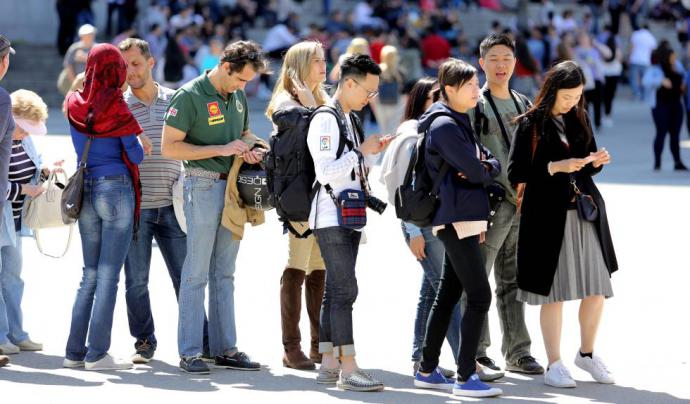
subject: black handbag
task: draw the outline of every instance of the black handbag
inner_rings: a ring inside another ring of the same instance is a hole
[[[570,183],[573,187],[575,194],[575,199],[578,215],[582,220],[592,222],[596,221],[598,217],[598,208],[595,202],[591,196],[587,194],[582,193],[576,184],[575,176],[571,175],[570,179]]]
[[[89,149],[93,138],[89,136],[83,151],[80,162],[75,173],[69,179],[62,193],[61,200],[61,207],[62,219],[65,224],[73,224],[79,218],[82,206],[84,185],[84,178]]]

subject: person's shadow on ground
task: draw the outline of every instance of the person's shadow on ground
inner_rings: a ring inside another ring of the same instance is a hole
[[[409,375],[383,370],[372,370],[371,374],[385,384],[384,392],[356,392],[339,390],[333,385],[318,385],[315,380],[317,373],[312,371],[275,375],[268,366],[256,372],[211,368],[211,375],[192,375],[181,372],[179,367],[162,361],[154,360],[146,365],[136,365],[133,370],[100,372],[111,376],[105,383],[127,384],[172,391],[218,391],[221,386],[268,392],[309,392],[325,394],[333,398],[385,404],[459,402],[465,399],[439,391],[416,389],[413,385],[413,378]],[[543,385],[543,376],[520,375],[508,372],[498,383],[491,384],[504,390],[500,402],[522,404],[529,402],[550,402],[579,398],[592,403],[656,404],[667,403],[688,403],[667,393],[643,390],[617,385],[602,385],[593,381],[579,380],[576,389],[559,389]],[[102,386],[104,382],[88,382],[81,379],[79,374],[85,370],[69,370],[70,376],[57,375],[45,372],[13,371],[12,365],[0,369],[0,378],[4,381],[42,385],[60,385],[80,387]],[[23,353],[11,357],[13,365],[36,370],[53,370],[61,368],[63,358],[35,353]]]

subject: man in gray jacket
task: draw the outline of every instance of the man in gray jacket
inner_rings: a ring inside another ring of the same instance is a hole
[[[8,174],[12,140],[12,135],[15,126],[11,112],[11,99],[8,93],[4,88],[0,87],[0,187],[1,195],[6,195],[8,184]],[[0,82],[9,69],[9,55],[15,53],[9,40],[4,36],[0,34]],[[9,362],[9,357],[0,354],[0,368]],[[3,218],[0,214],[0,228],[2,225]],[[9,203],[6,200],[1,203]]]

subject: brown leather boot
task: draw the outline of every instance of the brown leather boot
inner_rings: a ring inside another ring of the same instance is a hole
[[[10,361],[9,357],[4,355],[0,355],[0,367],[2,367],[8,364]]]
[[[306,272],[292,268],[286,268],[283,273],[281,280],[280,297],[281,309],[282,340],[284,347],[284,352],[283,362],[284,366],[291,368],[305,370],[310,370],[315,369],[314,363],[302,352],[300,344],[301,338],[299,327],[299,323],[301,311],[302,287]]]
[[[319,352],[319,338],[320,314],[325,285],[325,270],[316,270],[306,277],[305,293],[308,316],[310,320],[311,340],[311,347],[309,357],[315,363],[321,363],[322,356]]]

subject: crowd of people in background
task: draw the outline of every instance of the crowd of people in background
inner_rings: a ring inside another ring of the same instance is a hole
[[[519,16],[494,20],[487,33],[505,33],[515,39],[517,64],[511,87],[530,97],[534,97],[550,67],[560,61],[573,60],[579,63],[587,76],[587,103],[596,132],[614,127],[614,103],[621,81],[629,84],[635,98],[648,101],[658,126],[654,149],[655,167],[660,166],[660,154],[666,133],[670,134],[675,169],[682,170],[684,166],[677,154],[678,143],[676,139],[685,115],[690,113],[687,91],[683,90],[680,99],[685,108],[666,108],[668,96],[656,107],[656,91],[665,88],[659,80],[644,79],[645,72],[662,66],[651,54],[658,47],[665,44],[677,54],[673,65],[684,80],[690,59],[690,47],[687,33],[690,22],[690,13],[678,2],[638,0],[621,0],[604,2],[593,0],[582,1],[580,6],[556,4],[551,0],[539,0],[539,13],[522,21],[518,10],[508,9],[499,2],[462,0],[404,1],[363,0],[353,4],[350,10],[332,9],[328,0],[323,2],[321,23],[304,22],[304,3],[298,0],[253,1],[193,0],[152,0],[149,7],[137,10],[136,2],[127,0],[109,0],[105,38],[112,38],[113,45],[128,37],[139,37],[146,40],[156,61],[155,78],[174,90],[217,64],[225,43],[251,38],[256,32],[265,37],[262,46],[272,64],[279,66],[287,49],[301,40],[315,40],[323,44],[326,63],[330,68],[329,83],[338,81],[338,64],[342,57],[355,51],[368,53],[384,69],[382,95],[359,115],[367,123],[377,124],[380,133],[390,133],[402,116],[404,100],[412,85],[424,75],[435,76],[441,63],[451,57],[463,59],[479,69],[479,38],[470,37],[463,28],[460,16],[467,10],[482,8],[494,11],[514,11]],[[96,32],[89,0],[74,1],[64,0],[57,5],[62,20],[58,42],[59,51],[65,54],[65,68],[58,83],[65,94],[74,77],[84,69],[86,51],[93,45]],[[666,21],[670,19],[676,23],[678,33],[676,49],[666,42],[659,43],[649,29],[649,20]],[[247,88],[248,95],[268,101],[275,80],[264,74]],[[77,33],[79,40],[73,44],[63,38]],[[68,12],[62,9],[72,5]]]

